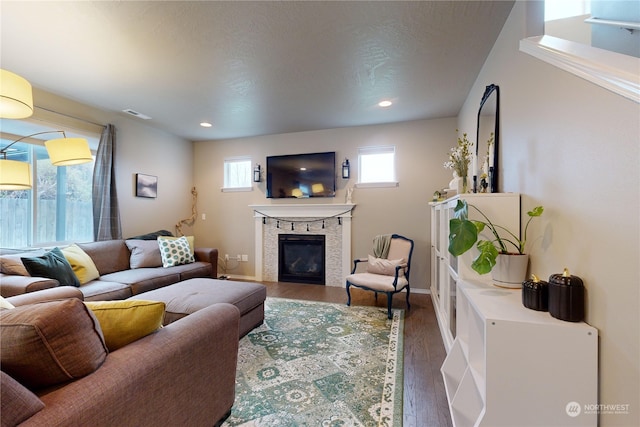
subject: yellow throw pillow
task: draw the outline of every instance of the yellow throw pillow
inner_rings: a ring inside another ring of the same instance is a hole
[[[77,277],[81,286],[99,277],[100,275],[91,257],[78,246],[73,244],[60,250],[69,263],[74,273]]]
[[[165,309],[165,303],[157,301],[137,300],[120,300],[116,301],[84,301],[88,308],[94,313],[100,324],[107,347],[110,351],[114,351],[159,329],[162,325]]]

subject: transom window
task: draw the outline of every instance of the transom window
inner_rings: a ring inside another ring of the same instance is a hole
[[[358,186],[382,186],[397,185],[395,167],[395,146],[374,146],[370,147],[362,147],[358,149]]]
[[[235,157],[224,159],[224,186],[223,191],[247,191],[251,189],[251,158],[245,156],[241,157]]]

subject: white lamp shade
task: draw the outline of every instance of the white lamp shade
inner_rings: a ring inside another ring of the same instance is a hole
[[[25,79],[11,72],[0,69],[0,118],[19,119],[29,117],[33,114],[33,105],[32,88],[29,82]]]
[[[32,188],[30,166],[28,163],[12,160],[0,159],[0,190],[27,190]]]
[[[93,160],[92,155],[87,140],[82,138],[62,138],[45,141],[45,146],[52,164],[56,166],[67,166],[90,162]]]

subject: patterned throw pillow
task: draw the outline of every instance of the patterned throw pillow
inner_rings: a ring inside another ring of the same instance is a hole
[[[192,263],[195,261],[194,257],[191,253],[189,243],[186,237],[181,237],[177,239],[167,239],[161,236],[157,238],[162,259],[162,264],[165,268],[173,266]]]

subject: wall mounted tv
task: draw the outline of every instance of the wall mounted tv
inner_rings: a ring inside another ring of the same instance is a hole
[[[290,155],[272,156],[267,156],[266,181],[266,198],[299,198],[322,197],[335,197],[335,152],[325,152],[323,153],[314,153]]]

